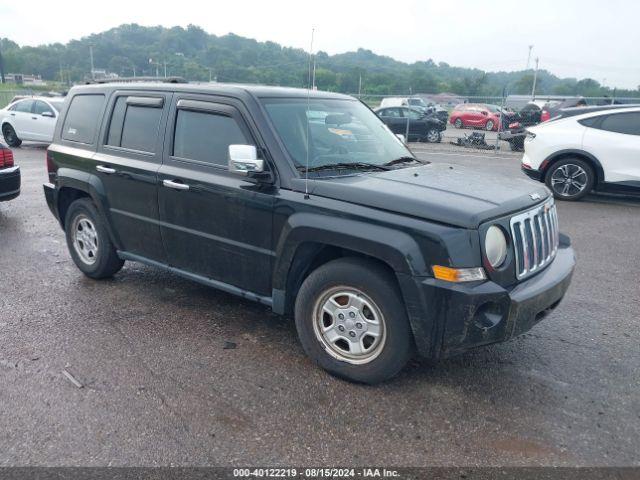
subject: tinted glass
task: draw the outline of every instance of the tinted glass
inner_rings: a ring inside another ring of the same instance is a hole
[[[401,113],[399,108],[390,108],[386,110],[384,116],[389,117],[393,117],[397,118],[401,117]]]
[[[53,110],[49,105],[42,101],[37,100],[35,103],[34,113],[40,115],[45,112],[50,112],[48,113],[54,114]]]
[[[95,135],[101,116],[105,97],[101,94],[75,95],[71,102],[62,130],[62,138],[67,140],[81,143],[90,144],[94,142]]]
[[[13,110],[18,112],[22,112],[31,113],[32,106],[34,102],[31,100],[25,100],[16,104]]]
[[[199,161],[217,165],[228,166],[228,146],[234,144],[251,144],[244,135],[236,121],[231,117],[220,114],[182,110],[178,110],[175,130],[173,155],[177,157]]]
[[[607,115],[602,121],[599,128],[608,131],[619,133],[634,135],[640,135],[640,112],[631,112],[627,113],[623,113]]]
[[[415,119],[419,119],[423,116],[418,112],[410,109],[403,109],[403,116],[406,118]]]
[[[133,150],[145,152],[154,152],[158,136],[158,129],[162,113],[162,108],[151,107],[127,104],[127,97],[121,96],[116,101],[110,123],[107,139],[107,144]]]

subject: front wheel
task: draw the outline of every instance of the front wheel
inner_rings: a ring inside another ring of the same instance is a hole
[[[429,129],[426,134],[425,138],[428,143],[437,143],[441,141],[441,134],[439,130],[435,129]]]
[[[494,128],[495,124],[492,120],[488,120],[485,125],[485,129],[488,131],[492,131]]]
[[[549,169],[546,175],[545,180],[546,185],[552,190],[555,198],[563,200],[575,201],[580,199],[587,195],[592,189],[594,184],[594,172],[591,166],[584,161],[578,158],[567,158],[554,163]]]
[[[2,133],[5,140],[9,146],[15,148],[21,145],[22,141],[17,135],[13,127],[9,124],[5,124],[2,129]]]
[[[110,277],[122,268],[124,261],[117,256],[116,250],[111,241],[101,216],[97,209],[91,200],[87,198],[82,198],[73,202],[68,209],[65,222],[65,231],[68,248],[75,264],[84,274],[91,278],[100,279]]]
[[[305,279],[296,298],[295,319],[299,338],[306,353],[318,364],[333,375],[357,382],[372,384],[384,381],[396,375],[404,366],[410,357],[413,345],[408,319],[398,288],[390,274],[375,262],[354,258],[346,258],[332,261],[318,268]]]

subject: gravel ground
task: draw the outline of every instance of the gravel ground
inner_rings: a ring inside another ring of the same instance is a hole
[[[63,234],[46,207],[41,187],[46,178],[44,149],[26,146],[14,151],[23,173],[23,195],[0,208],[0,465],[122,465],[334,465],[338,466],[517,465],[640,465],[640,340],[639,200],[594,195],[583,202],[559,204],[560,227],[572,237],[579,262],[570,292],[557,311],[526,334],[508,343],[480,349],[434,365],[414,361],[396,380],[372,388],[339,381],[313,366],[300,349],[292,320],[273,315],[267,309],[161,271],[130,262],[113,280],[97,282],[84,277],[70,261]],[[474,154],[449,145],[415,145],[415,153],[432,161],[470,164],[503,175],[520,175],[518,156],[507,152]],[[85,386],[79,389],[61,373],[66,370]]]

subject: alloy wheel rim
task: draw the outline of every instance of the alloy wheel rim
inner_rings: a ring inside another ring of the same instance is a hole
[[[486,130],[491,131],[493,129],[494,125],[495,124],[491,121],[488,121],[486,125]]]
[[[427,134],[427,140],[432,143],[437,141],[438,135],[438,133],[434,130],[430,130]]]
[[[565,197],[571,197],[579,194],[585,189],[588,181],[588,176],[586,172],[581,166],[574,164],[565,164],[556,169],[551,176],[551,184],[554,191],[558,194]]]
[[[88,265],[93,265],[97,260],[99,245],[98,235],[94,224],[86,215],[78,215],[74,220],[72,228],[73,240],[73,245],[76,252],[83,262]]]
[[[359,365],[371,362],[378,357],[384,347],[386,336],[386,327],[384,317],[378,306],[365,294],[360,290],[350,287],[341,286],[330,289],[320,296],[314,307],[313,327],[316,337],[330,355],[339,360],[350,364]]]

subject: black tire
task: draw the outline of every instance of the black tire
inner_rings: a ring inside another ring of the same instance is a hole
[[[424,137],[424,140],[428,143],[437,143],[441,141],[441,134],[439,130],[435,129],[429,129]]]
[[[552,192],[556,199],[571,201],[576,201],[581,199],[591,192],[593,188],[595,180],[594,170],[589,163],[579,158],[564,158],[550,166],[545,175],[545,182],[547,186]],[[566,188],[566,183],[557,182],[556,180],[575,176],[575,182],[585,185],[580,189],[573,184]],[[582,168],[582,173],[579,172]]]
[[[412,355],[413,343],[404,303],[393,278],[384,268],[372,261],[356,258],[344,258],[329,262],[312,272],[304,281],[297,296],[295,306],[295,321],[300,340],[307,355],[319,365],[333,375],[355,382],[373,384],[387,380],[396,375],[405,365]],[[346,288],[360,291],[381,314],[384,334],[380,336],[377,356],[358,365],[343,359],[321,340],[315,330],[316,322],[314,312],[321,308],[320,303],[330,292]]]
[[[492,120],[488,120],[485,125],[485,130],[488,131],[492,131],[495,125],[495,124]]]
[[[68,208],[65,220],[65,230],[68,249],[75,264],[84,274],[93,279],[101,279],[111,277],[122,268],[124,261],[117,256],[117,252],[111,241],[102,217],[91,200],[87,198],[82,198],[73,202]],[[97,240],[93,263],[84,260],[74,244],[76,222],[84,219],[88,220],[93,227]]]
[[[22,144],[22,140],[18,137],[15,131],[11,125],[5,124],[2,129],[2,133],[4,138],[6,142],[10,147],[17,148]]]
[[[459,129],[463,128],[464,126],[462,120],[459,118],[457,118],[454,122],[454,126]]]

